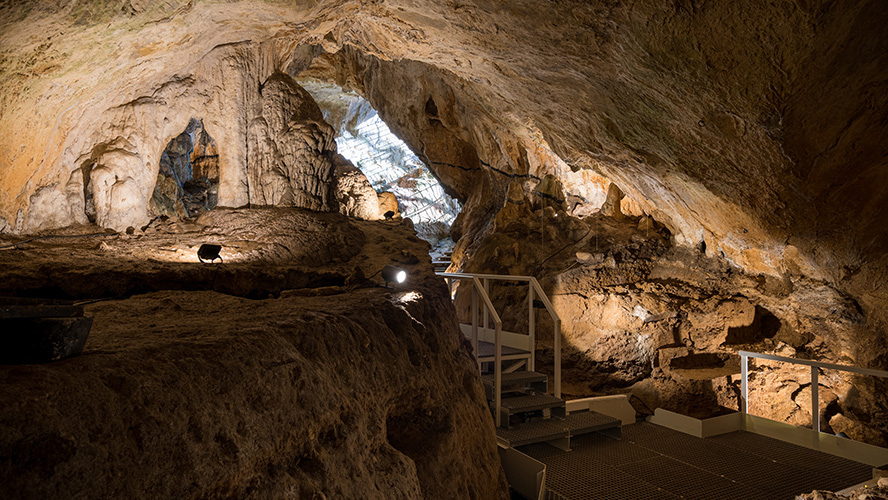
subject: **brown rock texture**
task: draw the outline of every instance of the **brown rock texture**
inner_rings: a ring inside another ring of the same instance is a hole
[[[61,9],[51,2],[9,3],[3,7],[4,68],[0,158],[6,166],[0,198],[0,215],[13,230],[18,209],[23,209],[22,230],[31,231],[80,221],[79,179],[71,174],[85,161],[111,149],[125,153],[126,158],[109,158],[99,181],[122,224],[141,217],[161,147],[193,116],[205,117],[220,146],[220,204],[237,207],[248,201],[247,137],[264,82],[278,74],[316,76],[346,84],[365,95],[391,125],[434,168],[444,183],[480,216],[499,203],[510,180],[521,179],[530,190],[548,174],[567,179],[583,168],[596,170],[672,231],[679,245],[692,246],[706,240],[708,251],[753,272],[777,274],[797,269],[816,278],[837,280],[878,263],[886,248],[877,224],[881,202],[877,172],[886,157],[881,139],[886,106],[879,88],[885,63],[885,5],[874,0],[736,6],[679,2],[562,2],[535,6],[522,2],[497,3],[349,2],[289,5],[247,0],[225,3],[179,1],[135,6],[108,1],[70,4]],[[579,188],[569,196],[584,197]]]
[[[866,367],[888,368],[888,298],[883,285],[888,274],[888,234],[885,230],[888,94],[884,91],[888,61],[888,8],[882,0],[754,2],[671,1],[437,2],[418,0],[305,2],[172,0],[165,2],[4,2],[0,18],[0,230],[20,235],[87,222],[90,195],[98,224],[119,230],[144,226],[163,148],[194,118],[202,118],[218,146],[219,206],[277,203],[332,210],[328,130],[313,117],[294,125],[277,111],[303,109],[291,80],[308,77],[335,83],[361,94],[466,207],[452,228],[455,267],[481,271],[525,271],[541,277],[553,293],[565,293],[564,310],[587,318],[567,333],[579,339],[579,354],[588,348],[614,358],[608,370],[624,383],[655,385],[661,349],[689,349],[676,357],[730,353],[742,345]],[[884,382],[843,379],[829,382],[844,416],[884,435]],[[804,399],[804,381],[790,370],[762,386],[783,392],[779,414]],[[714,402],[729,401],[726,391],[735,381],[686,378],[684,385]],[[733,362],[720,356],[685,359],[674,374],[731,368]],[[563,216],[591,216],[603,207],[635,228],[614,230]],[[609,254],[590,242],[608,238],[617,246]],[[569,243],[571,257],[548,255]]]
[[[288,75],[283,73],[275,73],[260,85],[260,98],[248,127],[248,172],[247,193],[249,203],[254,205],[277,206],[293,206],[322,211],[329,211],[336,205],[330,192],[334,174],[333,154],[335,154],[334,129],[324,121],[319,108],[311,96]]]
[[[381,202],[379,197],[367,178],[360,170],[340,155],[336,159],[336,166],[334,171],[335,183],[333,188],[340,213],[368,220],[377,220],[386,212],[380,212]]]
[[[472,358],[458,331],[444,285],[432,275],[426,244],[397,226],[356,221],[337,215],[283,209],[212,211],[198,223],[152,227],[143,234],[25,243],[10,262],[29,260],[49,273],[68,297],[109,296],[117,284],[179,283],[179,288],[87,304],[94,326],[82,355],[58,363],[0,367],[0,494],[5,498],[371,498],[383,499],[508,498],[491,421]],[[191,251],[189,262],[178,260],[171,241],[193,248],[220,230],[226,231],[225,264],[199,264]],[[411,279],[397,290],[380,287],[371,269],[403,259]],[[4,277],[4,293],[49,293],[27,277],[14,283]],[[240,280],[240,296],[203,290],[235,278]],[[244,249],[233,228],[240,228],[253,246]],[[304,229],[288,233],[282,228],[298,223]],[[108,281],[95,289],[88,283]]]
[[[657,406],[704,418],[739,409],[740,378],[739,349],[799,358],[834,359],[848,365],[852,356],[865,355],[850,338],[864,339],[868,332],[857,304],[835,290],[809,278],[769,279],[741,272],[721,260],[673,246],[665,228],[643,217],[594,215],[579,219],[549,207],[532,210],[533,203],[513,183],[506,202],[495,218],[496,229],[477,242],[475,252],[463,262],[464,271],[539,277],[562,320],[565,395],[574,397],[629,392],[640,414],[650,414]],[[887,403],[882,394],[882,382],[825,370],[820,376],[820,412],[823,431],[843,432],[857,440],[878,444],[888,443],[888,431],[881,416]],[[811,426],[810,368],[755,360],[750,362],[750,413],[803,426]],[[492,285],[493,300],[509,331],[527,331],[526,287]],[[541,308],[536,312],[538,359],[548,371],[553,361],[550,317]],[[468,319],[469,294],[457,294],[458,312]]]

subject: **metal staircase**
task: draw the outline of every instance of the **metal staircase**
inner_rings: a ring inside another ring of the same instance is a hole
[[[571,437],[599,431],[619,440],[621,433],[621,420],[589,410],[568,412],[565,400],[561,399],[561,321],[553,306],[536,279],[532,277],[438,272],[446,281],[453,297],[455,284],[459,281],[471,282],[472,304],[470,322],[459,325],[465,336],[471,340],[490,409],[495,422],[501,460],[511,487],[525,498],[536,500],[559,498],[545,488],[545,465],[521,452],[518,447],[540,443],[547,443],[566,451],[570,450]],[[502,330],[502,320],[494,307],[489,294],[491,281],[527,282],[528,332],[510,332]],[[552,318],[554,346],[553,389],[549,394],[549,376],[535,371],[535,305],[541,303]]]
[[[451,264],[452,251],[446,251],[444,255],[432,261],[433,267],[436,273],[444,273]]]
[[[501,401],[503,425],[497,428],[497,437],[500,445],[513,448],[543,442],[547,442],[565,450],[570,450],[570,438],[591,432],[606,432],[610,437],[619,438],[621,431],[621,420],[591,411],[585,411],[568,413],[564,400],[547,394],[547,375],[535,372],[521,371],[505,374],[502,378],[503,392]],[[489,403],[492,407],[494,392],[492,375],[484,375],[482,378]]]

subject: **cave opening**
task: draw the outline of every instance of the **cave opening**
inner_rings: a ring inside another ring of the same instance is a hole
[[[390,128],[372,105],[358,93],[324,81],[312,78],[298,79],[300,85],[311,94],[321,109],[325,120],[336,129],[337,152],[355,165],[367,178],[373,188],[379,195],[381,216],[390,211],[412,221],[419,237],[427,241],[439,252],[449,250],[454,245],[449,235],[451,226],[462,208],[461,202],[447,194],[434,173]]]
[[[184,131],[169,142],[162,153],[156,183],[148,205],[149,217],[166,216],[182,219],[195,217],[216,207],[218,200],[219,174],[219,157],[215,141],[207,131],[202,120],[197,118],[191,118]]]

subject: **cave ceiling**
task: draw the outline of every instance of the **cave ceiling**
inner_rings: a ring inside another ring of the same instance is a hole
[[[888,8],[880,1],[711,2],[699,1],[338,1],[37,1],[0,4],[0,230],[32,232],[83,222],[83,165],[107,165],[120,185],[121,224],[139,221],[152,188],[162,150],[194,118],[203,119],[220,148],[220,206],[248,204],[245,139],[266,82],[274,75],[321,78],[353,90],[367,98],[393,130],[431,166],[448,191],[484,214],[501,205],[510,181],[531,186],[548,175],[564,179],[565,191],[581,192],[573,173],[589,169],[613,183],[672,233],[677,244],[692,247],[704,242],[707,254],[722,257],[752,273],[794,273],[837,282],[882,269],[888,235],[883,229],[888,166],[886,69],[888,65]]]

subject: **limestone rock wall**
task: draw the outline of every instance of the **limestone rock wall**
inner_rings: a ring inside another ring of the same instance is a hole
[[[95,323],[86,351],[78,358],[47,366],[1,367],[2,392],[0,492],[7,498],[111,497],[124,498],[361,498],[372,499],[507,498],[496,452],[492,425],[470,357],[462,348],[454,324],[439,328],[446,309],[446,298],[419,305],[400,303],[380,292],[366,291],[334,300],[300,297],[257,302],[209,292],[165,292],[87,308]],[[153,327],[132,328],[134,317],[155,318]]]
[[[258,205],[293,206],[328,212],[335,204],[330,192],[332,185],[334,164],[332,156],[336,150],[333,128],[324,121],[319,108],[310,95],[288,75],[274,72],[260,87],[261,98],[256,104],[255,115],[250,119],[247,132],[248,150],[248,170],[247,195],[250,203]]]
[[[516,213],[535,215],[547,206],[557,212],[563,203],[582,216],[581,200],[596,206],[612,192],[609,213],[644,213],[666,229],[675,245],[716,261],[719,274],[749,278],[779,296],[787,282],[800,289],[771,308],[756,302],[784,322],[813,310],[816,320],[800,323],[798,334],[824,340],[806,355],[884,369],[888,360],[888,298],[882,289],[888,272],[888,233],[884,229],[888,93],[883,92],[888,56],[888,9],[881,0],[764,2],[630,1],[562,2],[363,2],[287,3],[245,0],[222,3],[178,0],[160,3],[68,2],[6,2],[0,9],[0,51],[0,229],[29,233],[85,221],[87,174],[98,223],[120,229],[143,221],[161,150],[194,117],[202,117],[219,145],[219,205],[238,206],[251,202],[251,185],[267,200],[289,200],[290,194],[264,192],[266,182],[284,189],[293,167],[268,164],[251,172],[250,143],[287,162],[309,150],[323,152],[323,130],[310,127],[305,140],[280,149],[250,126],[265,98],[263,84],[275,74],[314,76],[357,90],[466,206],[453,228],[456,261],[484,257],[483,240],[496,241],[497,215],[509,202]],[[293,196],[323,206],[324,194],[315,185]],[[558,225],[539,230],[553,241],[565,239],[569,229]],[[328,163],[312,163],[308,177],[321,181]],[[520,262],[520,250],[510,245],[499,256]]]
[[[193,223],[156,222],[145,232],[32,244],[3,261],[1,293],[78,298],[122,297],[85,306],[94,323],[82,355],[55,364],[0,366],[0,493],[3,498],[188,498],[507,499],[508,491],[498,457],[493,424],[473,359],[459,332],[445,285],[433,275],[427,244],[402,227],[291,208],[213,210]],[[393,261],[409,271],[410,280],[398,289],[383,288],[377,270]],[[195,251],[205,241],[221,242],[224,266],[198,263]]]
[[[255,108],[261,84],[274,72],[299,73],[325,52],[338,54],[326,74],[361,91],[461,200],[470,201],[477,186],[487,186],[489,199],[500,201],[510,180],[526,180],[528,192],[548,173],[567,178],[579,170],[594,169],[669,228],[679,244],[690,247],[705,242],[710,255],[721,256],[746,269],[773,275],[798,271],[819,279],[838,280],[880,258],[884,244],[877,228],[878,213],[881,197],[876,176],[884,157],[878,131],[884,129],[885,104],[878,91],[884,53],[885,6],[874,0],[738,6],[641,1],[546,4],[538,9],[519,3],[451,5],[343,2],[315,7],[246,1],[218,4],[184,1],[117,9],[114,2],[75,3],[58,10],[52,2],[32,2],[28,8],[10,4],[2,11],[4,42],[3,156],[5,167],[0,214],[13,229],[17,210],[24,210],[23,231],[33,231],[80,220],[78,207],[59,210],[61,202],[78,189],[70,174],[89,158],[97,162],[101,147],[118,140],[140,169],[112,162],[113,181],[104,197],[122,214],[118,226],[144,203],[144,185],[152,180],[159,150],[191,115],[205,117],[222,145],[220,204],[238,206],[248,202],[247,137],[251,117],[238,114]],[[491,217],[491,207],[467,207],[473,221]],[[96,43],[113,37],[117,44]]]
[[[335,181],[334,190],[340,213],[368,220],[380,219],[385,212],[380,212],[380,198],[365,175],[345,158],[340,155],[336,159],[336,167],[334,173]]]

